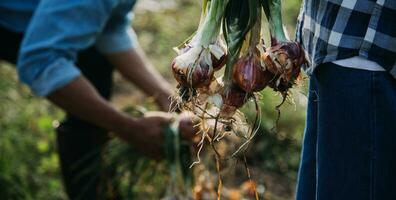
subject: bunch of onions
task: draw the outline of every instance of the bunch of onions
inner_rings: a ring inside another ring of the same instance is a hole
[[[182,98],[184,104],[198,105],[201,109],[209,103],[225,112],[219,115],[230,117],[231,113],[227,111],[240,108],[255,92],[259,92],[268,86],[282,93],[285,98],[289,88],[293,86],[300,74],[300,68],[306,61],[304,52],[299,44],[288,39],[283,29],[281,10],[281,0],[203,0],[201,19],[197,31],[191,38],[177,49],[178,56],[172,61],[172,72],[179,85],[179,94]],[[271,41],[271,46],[266,49],[261,38],[261,15],[263,9],[269,21],[269,25]],[[215,73],[225,65],[223,80],[216,79]],[[227,43],[224,44],[222,35]],[[223,27],[222,34],[219,27]]]
[[[224,120],[232,120],[237,110],[243,106],[248,100],[253,99],[257,107],[257,101],[255,93],[260,91],[268,86],[281,93],[285,100],[289,90],[295,83],[300,74],[300,66],[306,63],[304,52],[299,44],[288,39],[283,29],[281,10],[281,0],[203,0],[201,19],[196,33],[177,49],[178,56],[172,61],[172,72],[179,85],[179,95],[182,101],[178,105],[182,105],[182,109],[191,111],[195,114],[201,116],[202,120],[213,118]],[[266,49],[261,34],[261,17],[263,9],[269,22],[271,46]],[[224,74],[221,78],[215,77],[220,71],[225,64]],[[216,108],[218,113],[207,114],[212,107]]]
[[[190,111],[200,119],[198,132],[200,136],[197,155],[198,161],[193,163],[200,163],[199,154],[207,140],[216,153],[216,166],[219,176],[218,197],[220,196],[221,184],[219,155],[215,148],[215,144],[224,134],[232,132],[244,141],[233,155],[243,150],[256,134],[260,116],[260,110],[255,93],[259,92],[268,86],[281,93],[285,100],[289,90],[295,83],[300,74],[300,66],[306,63],[304,52],[300,45],[288,39],[283,29],[281,13],[281,0],[203,0],[201,19],[196,33],[187,41],[177,48],[177,56],[172,63],[172,72],[178,83],[180,102],[177,102],[181,109]],[[255,103],[256,117],[251,126],[246,128],[247,121],[238,110],[250,100]],[[263,9],[269,21],[269,25],[271,41],[271,47],[265,48],[261,33],[261,15]],[[223,76],[216,76],[223,71],[222,66],[225,67]]]

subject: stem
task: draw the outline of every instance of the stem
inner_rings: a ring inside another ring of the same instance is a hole
[[[247,155],[243,154],[244,164],[245,168],[248,178],[249,182],[254,185],[253,186],[255,196],[255,200],[259,200],[259,197],[256,186],[253,182],[251,178],[250,170],[249,170],[247,161],[246,156]]]
[[[197,34],[199,38],[200,43],[203,47],[207,48],[212,41],[216,39],[220,31],[220,27],[225,9],[227,1],[228,0],[210,0],[209,10],[204,20],[202,28],[199,29]]]
[[[207,12],[207,8],[208,0],[203,0],[202,3],[202,8],[200,20],[199,25],[199,27],[202,25],[205,19]]]
[[[258,13],[256,22],[255,23],[250,32],[251,33],[250,35],[249,48],[249,52],[253,52],[256,47],[260,42],[261,35],[261,9]]]
[[[226,96],[230,90],[232,86],[232,72],[234,63],[238,59],[245,39],[247,39],[247,33],[255,26],[257,19],[258,21],[258,16],[262,16],[259,13],[261,9],[259,5],[259,0],[238,0],[244,3],[240,4],[243,8],[244,6],[242,5],[248,3],[248,11],[241,9],[239,12],[241,13],[232,13],[232,15],[237,15],[237,21],[233,23],[239,24],[239,20],[245,20],[241,15],[248,15],[248,19],[243,26],[243,22],[239,25],[238,30],[230,30],[239,32],[242,33],[237,36],[240,38],[231,37],[231,41],[227,41],[228,45],[228,57],[223,79]],[[234,41],[239,39],[242,38],[244,39],[237,42]]]
[[[268,20],[270,33],[271,37],[271,45],[273,46],[277,44],[279,42],[287,42],[288,40],[285,33],[283,28],[282,15],[282,11],[281,0],[262,0],[262,3],[264,11]]]
[[[221,198],[222,185],[221,169],[220,159],[217,154],[215,154],[216,164],[216,170],[218,174],[218,181],[217,196],[217,200],[220,200]]]

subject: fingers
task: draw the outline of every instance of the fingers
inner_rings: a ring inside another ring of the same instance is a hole
[[[183,139],[187,139],[188,140],[192,139],[195,135],[196,131],[194,129],[194,125],[191,119],[189,118],[181,118],[179,122],[179,132],[180,132]]]
[[[197,126],[199,122],[198,118],[192,113],[190,112],[183,112],[179,117],[179,131],[183,139],[190,140],[191,140],[195,137],[197,132],[199,131],[199,127]]]
[[[155,112],[149,112],[145,113],[145,117],[147,118],[151,118],[151,120],[158,124],[164,126],[162,125],[167,125],[174,121],[175,119],[174,115],[170,114],[170,113],[154,111]]]
[[[143,115],[146,117],[157,117],[169,119],[170,117],[170,119],[174,117],[173,116],[171,113],[156,111],[149,111],[151,112],[147,112]]]

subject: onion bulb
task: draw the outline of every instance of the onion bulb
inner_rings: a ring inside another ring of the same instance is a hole
[[[226,118],[230,118],[231,117],[235,114],[236,110],[240,108],[247,102],[248,98],[248,94],[244,91],[236,86],[232,86],[228,91],[224,91],[222,95],[223,101],[223,103],[220,112],[220,117]]]
[[[273,79],[274,75],[265,69],[267,68],[262,67],[261,64],[259,53],[253,53],[249,55],[239,58],[234,65],[232,78],[234,83],[246,92],[250,93],[251,92],[256,92],[261,90],[265,88],[269,82]]]

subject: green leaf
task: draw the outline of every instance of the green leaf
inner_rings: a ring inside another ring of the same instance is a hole
[[[269,25],[270,32],[271,36],[271,42],[273,46],[277,41],[287,41],[287,37],[283,29],[282,14],[282,4],[281,0],[261,0],[261,3],[267,18]]]

